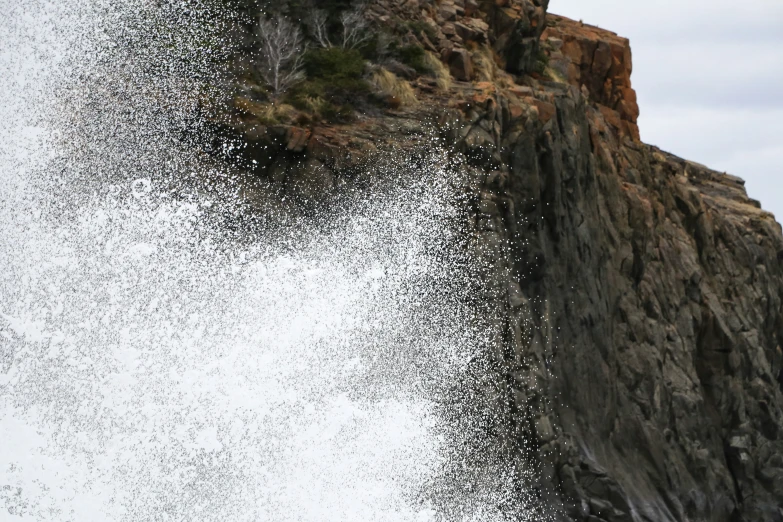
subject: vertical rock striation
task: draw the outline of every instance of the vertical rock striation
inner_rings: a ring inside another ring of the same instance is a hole
[[[481,190],[480,220],[487,244],[509,244],[509,253],[498,262],[507,266],[508,301],[502,304],[507,318],[507,342],[514,347],[508,372],[536,375],[535,379],[510,380],[509,396],[526,398],[518,410],[532,416],[522,437],[539,441],[542,490],[554,484],[561,493],[566,513],[575,520],[607,521],[656,520],[781,520],[783,397],[781,393],[781,307],[783,238],[773,217],[746,196],[741,180],[675,157],[615,133],[600,107],[591,106],[576,88],[553,94],[556,117],[508,142],[500,167],[489,174]],[[530,409],[531,395],[540,406]]]
[[[508,436],[529,451],[518,451],[516,466],[536,471],[531,487],[559,519],[598,522],[650,521],[783,522],[783,237],[779,223],[746,194],[742,180],[674,156],[639,141],[637,101],[630,80],[632,68],[629,42],[614,33],[546,13],[547,0],[460,0],[391,2],[380,0],[369,5],[368,18],[382,26],[397,18],[426,24],[411,26],[410,40],[440,56],[457,81],[444,93],[423,77],[412,82],[421,104],[360,117],[352,125],[244,126],[247,156],[258,161],[255,172],[279,193],[315,197],[345,183],[352,166],[380,149],[415,148],[420,137],[438,134],[468,163],[472,181],[466,188],[474,200],[470,232],[479,238],[480,253],[492,268],[493,304],[504,331],[497,350],[502,360]],[[474,57],[479,46],[492,48],[498,68],[491,81],[475,82]]]
[[[632,65],[630,44],[627,39],[619,37],[614,33],[558,16],[549,16],[547,27],[543,34],[545,44],[550,49],[549,58],[551,67],[569,83],[584,88],[585,95],[602,110],[606,119],[619,131],[638,141],[639,137],[637,122],[639,111],[635,92],[631,86]]]

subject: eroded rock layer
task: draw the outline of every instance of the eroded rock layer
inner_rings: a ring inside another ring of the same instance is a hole
[[[472,181],[464,188],[474,199],[470,232],[479,238],[480,252],[492,267],[493,302],[505,332],[497,350],[502,355],[509,439],[526,442],[533,454],[519,452],[517,466],[537,469],[534,484],[543,504],[560,519],[596,522],[665,521],[783,521],[783,268],[783,235],[773,216],[748,197],[740,179],[676,157],[639,141],[637,122],[639,110],[631,83],[631,51],[627,40],[607,31],[546,13],[546,0],[409,0],[405,2],[378,1],[370,5],[367,16],[380,25],[399,19],[422,21],[430,30],[411,31],[410,37],[448,64],[453,82],[444,90],[425,76],[410,81],[419,103],[364,115],[345,125],[259,125],[247,117],[235,125],[246,141],[245,159],[256,161],[253,173],[276,193],[315,199],[350,181],[351,168],[378,151],[418,147],[436,135],[468,163]],[[478,75],[475,54],[484,45],[492,49],[494,66]]]

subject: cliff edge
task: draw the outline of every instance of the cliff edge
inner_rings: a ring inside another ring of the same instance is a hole
[[[508,419],[508,436],[533,450],[517,454],[517,467],[537,470],[533,487],[557,519],[597,522],[724,521],[783,522],[783,234],[774,217],[749,198],[740,179],[672,155],[640,141],[629,41],[611,32],[547,13],[547,0],[375,0],[361,14],[374,30],[395,40],[380,53],[377,41],[356,79],[367,104],[349,111],[325,81],[333,81],[311,63],[309,99],[294,93],[285,109],[247,87],[238,97],[226,131],[246,144],[237,159],[276,193],[307,199],[327,194],[350,180],[351,166],[382,150],[419,147],[434,136],[468,164],[472,181],[463,189],[472,195],[471,228],[492,271],[493,305],[502,320],[503,410]]]

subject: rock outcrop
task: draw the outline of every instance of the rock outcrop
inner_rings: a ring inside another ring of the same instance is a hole
[[[601,108],[606,119],[621,133],[639,141],[639,133],[637,123],[639,112],[635,91],[631,88],[631,78],[632,66],[630,45],[628,40],[608,31],[562,17],[549,15],[547,29],[542,33],[549,50],[549,65],[570,84],[584,87],[586,97]]]
[[[385,24],[396,18],[424,22],[429,31],[413,27],[413,36],[421,41],[424,47],[439,53],[448,64],[456,60],[464,61],[465,53],[460,51],[467,47],[478,44],[489,44],[503,61],[503,65],[509,72],[523,74],[531,71],[538,56],[540,37],[546,26],[546,10],[550,0],[444,0],[437,2],[425,0],[408,0],[404,2],[380,1],[370,3],[369,16],[375,23]],[[467,69],[460,66],[457,79],[470,80],[469,74],[459,74]],[[451,58],[456,52],[457,58]]]
[[[243,125],[248,169],[283,193],[311,199],[334,189],[356,163],[381,149],[421,147],[421,137],[437,134],[468,162],[472,181],[463,189],[473,197],[470,231],[479,239],[480,253],[491,267],[491,295],[504,332],[501,344],[509,438],[524,442],[531,452],[518,452],[516,466],[537,471],[533,487],[557,519],[597,522],[678,521],[783,522],[783,235],[776,219],[748,197],[740,179],[676,157],[639,141],[636,97],[630,83],[631,57],[629,42],[613,33],[546,13],[546,0],[412,0],[373,3],[367,14],[379,25],[401,18],[423,22],[430,30],[411,31],[411,37],[448,63],[456,82],[445,92],[424,76],[411,82],[421,104],[358,117],[351,125]],[[475,82],[471,53],[485,43],[495,52],[498,69],[492,81]]]

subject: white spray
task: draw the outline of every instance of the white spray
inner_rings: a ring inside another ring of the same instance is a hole
[[[226,174],[172,137],[172,122],[187,111],[188,99],[167,105],[167,96],[182,89],[184,75],[149,72],[144,60],[117,52],[117,34],[135,35],[121,23],[151,21],[157,12],[154,3],[2,1],[0,24],[0,267],[0,518],[14,520],[92,521],[364,521],[493,520],[501,517],[494,507],[508,497],[508,483],[502,471],[477,483],[450,474],[448,511],[438,497],[444,490],[444,470],[460,469],[459,434],[444,413],[449,391],[488,336],[455,289],[466,273],[448,263],[456,235],[449,225],[459,214],[447,193],[444,164],[430,161],[420,183],[390,190],[305,229],[256,227],[240,241],[220,225],[216,210],[238,204],[228,182],[210,196],[206,191],[184,194],[191,173],[218,178]],[[164,58],[152,51],[147,60]]]

